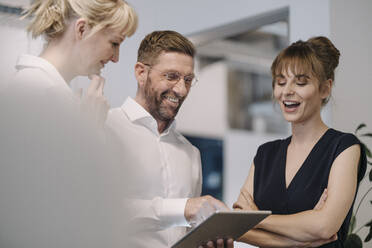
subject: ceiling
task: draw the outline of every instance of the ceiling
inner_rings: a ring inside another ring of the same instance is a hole
[[[280,50],[288,45],[288,17],[289,13],[287,7],[276,11],[249,18],[189,35],[190,40],[194,43],[197,49],[197,57],[202,60],[201,65],[223,60],[234,67],[239,67],[244,70],[263,71],[267,71],[270,67],[273,60]]]

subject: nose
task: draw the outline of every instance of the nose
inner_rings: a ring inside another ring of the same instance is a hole
[[[173,90],[177,95],[181,97],[185,97],[188,93],[189,89],[186,86],[185,81],[184,83],[184,78],[182,78],[174,85]]]
[[[287,82],[289,83],[286,83],[283,90],[283,94],[286,95],[292,95],[294,93],[293,86],[292,82]]]
[[[112,62],[117,63],[119,60],[119,56],[120,50],[119,52],[119,47],[118,47],[114,49],[114,52],[111,58],[111,60]]]

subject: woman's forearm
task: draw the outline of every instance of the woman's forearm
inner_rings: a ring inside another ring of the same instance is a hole
[[[302,242],[310,242],[321,239],[328,239],[336,232],[328,228],[329,224],[330,223],[326,223],[327,218],[320,213],[315,210],[309,210],[297,214],[289,215],[272,215],[268,217],[259,224],[258,227],[270,232],[276,233],[289,238],[295,240]]]
[[[307,243],[297,241],[281,235],[273,233],[260,229],[253,228],[242,236],[236,241],[241,242],[242,242],[256,246],[263,247],[278,247],[276,248],[285,247],[306,247]]]

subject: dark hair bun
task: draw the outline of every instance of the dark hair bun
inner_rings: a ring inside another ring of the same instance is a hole
[[[339,51],[329,39],[323,36],[319,36],[311,38],[306,42],[308,42],[310,46],[314,51],[316,55],[319,59],[323,65],[325,76],[328,78],[326,79],[330,79],[334,80],[334,71],[338,65],[339,63],[340,52]]]

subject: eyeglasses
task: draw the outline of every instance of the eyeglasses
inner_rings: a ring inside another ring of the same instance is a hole
[[[176,71],[171,71],[165,72],[155,69],[150,65],[148,64],[143,64],[145,65],[149,67],[150,67],[150,69],[160,72],[161,74],[170,84],[175,85],[180,81],[182,77],[185,83],[186,87],[190,87],[195,85],[198,80],[197,79],[194,74],[186,75],[184,76],[180,73]]]

